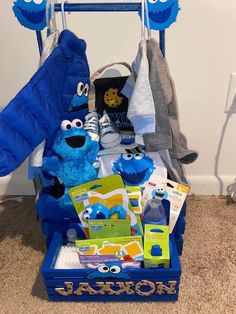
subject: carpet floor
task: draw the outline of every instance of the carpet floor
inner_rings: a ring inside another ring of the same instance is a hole
[[[40,271],[40,267],[45,255],[46,250],[44,240],[40,229],[40,225],[35,216],[33,197],[23,197],[23,202],[19,203],[13,200],[0,201],[0,314],[55,313],[59,314],[66,313],[92,313],[101,314],[110,313],[114,314],[127,313],[155,313],[208,314],[214,313],[225,314],[236,313],[236,204],[229,202],[224,198],[191,196],[188,200],[188,206],[186,218],[186,227],[184,249],[181,261],[183,271],[180,289],[179,301],[174,303],[51,303],[47,301],[47,297]]]

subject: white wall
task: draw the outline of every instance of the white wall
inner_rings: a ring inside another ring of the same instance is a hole
[[[214,174],[215,158],[225,118],[224,110],[230,73],[236,71],[236,0],[229,0],[223,4],[220,0],[181,1],[180,3],[182,9],[178,17],[178,21],[167,31],[167,57],[176,86],[179,101],[180,119],[183,132],[188,136],[189,145],[199,151],[199,159],[193,164],[186,167],[189,177],[192,182],[192,192],[200,194],[219,194],[219,184]],[[79,36],[86,39],[88,46],[88,58],[92,72],[99,67],[109,62],[123,60],[131,62],[135,55],[140,32],[139,21],[136,13],[72,13],[68,19],[69,28]],[[13,1],[1,0],[0,5],[0,37],[1,41],[0,76],[0,104],[4,107],[17,92],[28,80],[36,69],[38,60],[37,47],[35,37],[35,33],[20,26],[14,17],[11,9]],[[223,180],[224,188],[236,178],[236,152],[235,148],[236,116],[232,116],[225,134],[219,162],[219,173]],[[32,184],[26,180],[26,164],[11,175],[5,178],[0,178],[0,194],[29,194],[33,192]]]

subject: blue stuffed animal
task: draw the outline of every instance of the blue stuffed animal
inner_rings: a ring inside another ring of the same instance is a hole
[[[44,157],[42,170],[48,172],[48,173],[61,179],[65,187],[65,193],[60,199],[60,206],[64,207],[72,203],[68,194],[70,188],[79,185],[95,180],[97,177],[97,172],[93,165],[96,159],[99,148],[98,142],[92,140],[88,133],[84,130],[82,120],[76,119],[71,122],[67,120],[62,121],[61,128],[56,135],[54,144],[53,145],[53,151],[57,154],[50,157]]]

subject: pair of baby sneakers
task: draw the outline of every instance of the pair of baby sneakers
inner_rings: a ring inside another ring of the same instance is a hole
[[[121,142],[121,136],[119,130],[110,118],[106,111],[103,112],[103,116],[101,117],[97,114],[98,113],[94,111],[90,113],[85,117],[84,129],[88,132],[88,134],[91,136],[92,140],[99,141],[100,139],[100,143],[102,147],[106,149],[114,147],[120,144]]]

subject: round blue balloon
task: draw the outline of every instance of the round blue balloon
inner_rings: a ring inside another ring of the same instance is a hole
[[[149,17],[150,28],[154,30],[164,30],[170,26],[171,24],[175,22],[179,11],[180,10],[179,5],[179,0],[147,0]],[[147,27],[147,22],[145,17],[145,24]],[[141,16],[141,11],[140,9],[139,15]]]
[[[20,24],[27,28],[32,29],[30,30],[40,31],[45,28],[47,23],[46,20],[46,8],[47,0],[17,0],[14,2],[13,9],[14,13]]]

